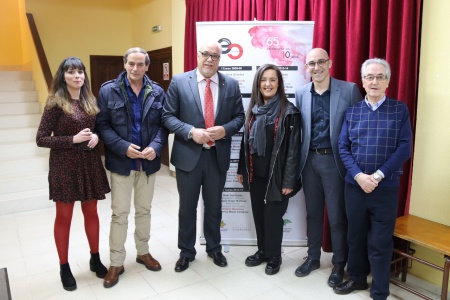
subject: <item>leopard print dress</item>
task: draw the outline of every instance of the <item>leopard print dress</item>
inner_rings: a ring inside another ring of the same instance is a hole
[[[78,100],[72,100],[73,110],[72,114],[65,113],[60,107],[46,108],[43,114],[37,134],[36,141],[38,146],[50,148],[49,171],[48,179],[49,183],[49,199],[58,202],[70,203],[76,201],[91,201],[94,199],[100,200],[105,199],[105,194],[111,191],[104,167],[103,166],[98,148],[98,144],[93,150],[87,150],[87,142],[76,144],[73,143],[73,136],[85,128],[89,128],[94,132],[95,120],[95,116],[91,116],[86,113]]]

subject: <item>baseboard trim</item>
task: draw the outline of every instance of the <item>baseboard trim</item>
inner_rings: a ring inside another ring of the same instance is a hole
[[[10,288],[8,275],[7,270],[6,268],[1,268],[0,271],[0,299],[11,300],[11,293]]]

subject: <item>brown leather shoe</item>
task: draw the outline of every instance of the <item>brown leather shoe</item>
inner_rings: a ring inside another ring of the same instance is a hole
[[[104,282],[103,284],[105,288],[109,288],[112,287],[117,284],[119,280],[119,276],[125,272],[123,271],[125,271],[123,266],[117,267],[111,266],[108,271],[105,277],[104,278]]]
[[[153,258],[151,254],[149,253],[146,254],[137,256],[136,261],[137,263],[144,264],[148,270],[154,271],[158,271],[161,270],[161,266],[157,260]]]

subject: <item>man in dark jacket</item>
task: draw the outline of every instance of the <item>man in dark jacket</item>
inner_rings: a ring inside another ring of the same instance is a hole
[[[123,263],[126,255],[125,244],[127,233],[132,191],[134,187],[135,225],[135,240],[137,252],[136,262],[144,264],[148,270],[159,271],[161,267],[158,261],[153,258],[149,252],[149,247],[151,216],[150,212],[155,180],[155,173],[160,169],[161,161],[161,154],[167,142],[168,133],[161,123],[161,117],[165,94],[162,88],[156,83],[150,80],[145,74],[150,63],[149,56],[144,49],[135,47],[128,50],[124,56],[124,71],[114,80],[109,81],[103,84],[99,92],[98,103],[101,112],[97,115],[96,128],[105,145],[105,154],[106,168],[111,171],[111,197],[112,215],[110,231],[110,254],[111,264],[108,272],[104,279],[104,287],[108,288],[117,284],[119,277],[124,271]]]
[[[201,189],[204,208],[204,230],[206,242],[206,251],[216,265],[220,267],[227,266],[226,258],[222,253],[220,229],[220,224],[222,220],[222,193],[230,163],[231,143],[232,136],[242,127],[244,116],[241,94],[237,80],[218,72],[221,52],[221,47],[216,41],[209,41],[200,46],[197,55],[198,68],[173,77],[167,92],[167,100],[164,105],[163,121],[165,126],[175,134],[173,149],[171,155],[171,162],[176,168],[177,187],[180,198],[179,217],[178,246],[180,250],[180,257],[176,263],[175,272],[181,272],[186,270],[195,258],[196,226],[197,206]]]
[[[305,197],[307,215],[308,257],[305,262],[296,269],[295,275],[301,277],[309,275],[312,271],[320,268],[320,262],[323,232],[324,208],[326,204],[330,231],[333,256],[332,260],[333,268],[328,280],[328,285],[332,287],[342,282],[344,275],[344,270],[347,260],[347,221],[344,202],[344,184],[345,168],[339,156],[337,143],[345,113],[346,108],[362,99],[358,86],[354,83],[339,80],[331,77],[329,71],[332,65],[332,61],[326,51],[320,48],[314,48],[307,54],[305,68],[310,73],[312,81],[297,90],[295,94],[296,104],[301,111],[302,119],[301,129],[302,133],[299,170],[301,175]]]

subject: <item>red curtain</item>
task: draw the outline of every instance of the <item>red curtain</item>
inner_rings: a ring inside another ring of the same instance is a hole
[[[344,80],[355,82],[362,88],[360,68],[365,59],[374,57],[385,58],[391,65],[392,75],[387,93],[388,96],[405,102],[409,108],[414,133],[418,79],[419,51],[419,39],[422,4],[422,0],[263,0],[186,0],[185,49],[185,71],[196,68],[196,32],[195,21],[250,21],[254,20],[263,21],[315,21],[313,46],[327,49],[333,62],[330,72],[333,77]],[[398,216],[408,213],[409,207],[409,195],[411,180],[411,160],[405,164],[400,188]],[[329,238],[324,238],[324,251],[331,251]]]

